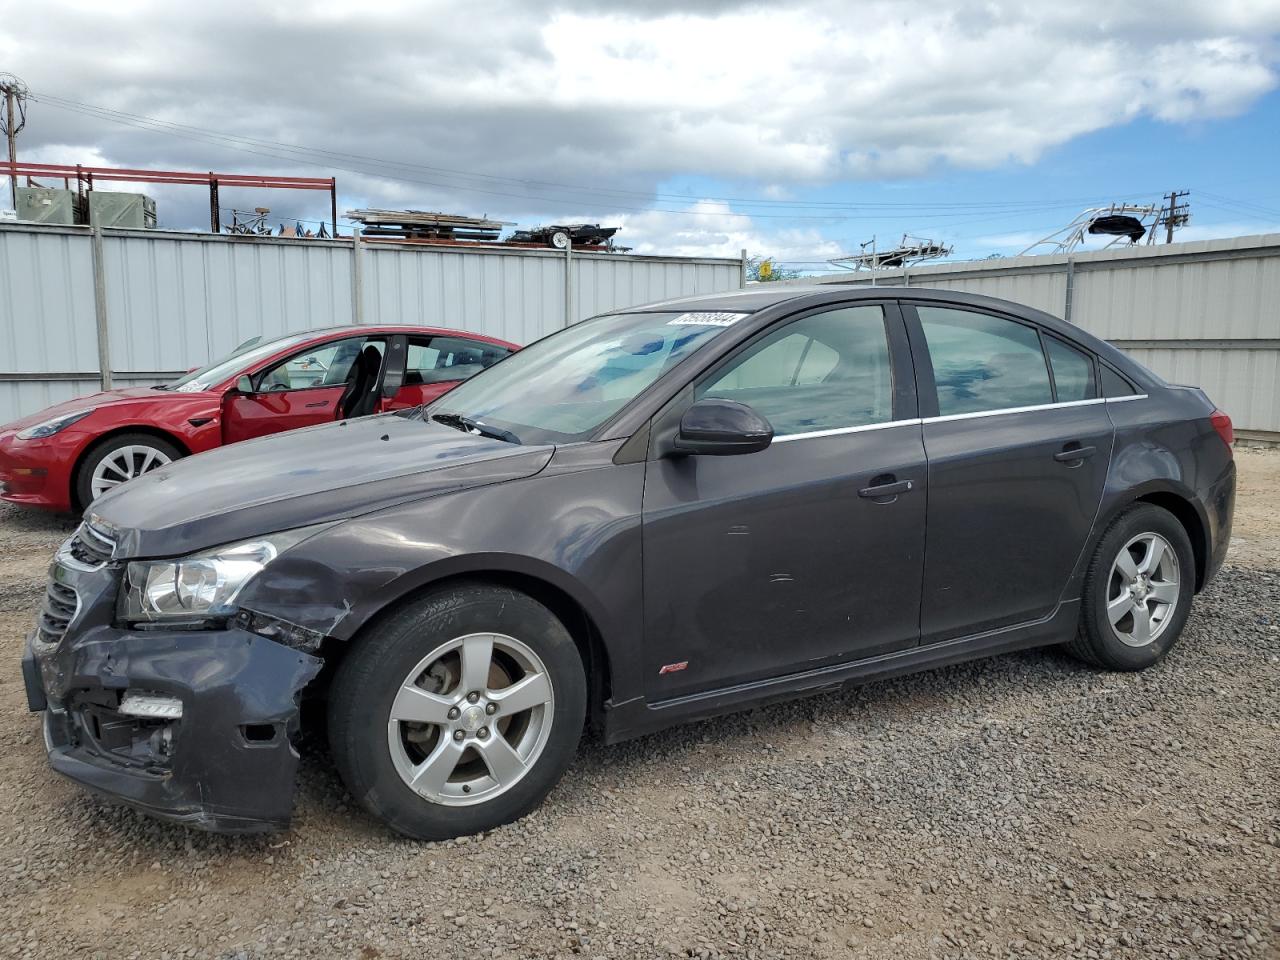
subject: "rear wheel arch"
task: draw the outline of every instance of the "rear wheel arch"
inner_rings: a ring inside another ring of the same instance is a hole
[[[123,435],[147,435],[176,447],[182,457],[191,456],[192,450],[176,435],[149,424],[119,426],[101,434],[85,445],[77,457],[70,472],[69,483],[69,496],[73,509],[79,511],[85,509],[89,504],[79,502],[78,488],[81,470],[89,458],[104,445]]]
[[[594,732],[603,726],[604,705],[612,695],[613,680],[611,659],[601,630],[584,603],[562,586],[534,573],[503,568],[486,568],[446,571],[414,586],[393,599],[363,621],[349,638],[330,638],[321,646],[320,655],[326,662],[318,686],[325,688],[342,660],[366,634],[400,610],[428,594],[463,585],[484,585],[505,587],[525,594],[548,609],[566,628],[578,649],[588,684],[588,719]]]
[[[1152,491],[1136,498],[1133,503],[1148,503],[1166,510],[1178,520],[1186,532],[1191,544],[1195,565],[1195,574],[1194,587],[1196,592],[1200,591],[1204,585],[1208,558],[1207,528],[1204,520],[1194,503],[1189,499],[1173,491]]]

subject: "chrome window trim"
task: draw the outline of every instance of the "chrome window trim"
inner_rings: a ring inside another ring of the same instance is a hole
[[[1001,408],[993,410],[968,412],[959,414],[941,415],[923,419],[925,423],[933,423],[1019,413],[1101,404],[1106,402],[1105,398],[1091,398],[1085,400],[1069,401],[1010,408]]]
[[[894,420],[862,425],[801,433],[790,434],[775,436],[773,442],[777,443],[795,440],[815,438],[848,434],[889,428],[907,425],[919,425],[922,421],[918,418]]]
[[[1022,413],[1146,399],[1148,394],[1138,394],[1115,398],[1093,398],[1082,400],[965,413],[922,418],[912,418],[826,430],[774,436],[774,443],[805,439],[842,435],[909,425],[917,425]]]

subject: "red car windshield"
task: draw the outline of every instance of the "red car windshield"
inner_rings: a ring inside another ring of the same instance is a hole
[[[195,392],[209,389],[261,361],[288,347],[301,344],[313,338],[314,333],[292,335],[264,342],[258,337],[245,342],[229,355],[203,367],[197,369],[170,383],[164,385],[161,389],[183,392]]]

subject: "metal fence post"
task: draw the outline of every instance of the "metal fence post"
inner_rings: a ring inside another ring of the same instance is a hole
[[[1069,323],[1072,322],[1074,271],[1074,260],[1069,254],[1066,261],[1065,275],[1064,320]]]
[[[564,274],[564,325],[567,329],[573,322],[572,271],[572,238],[569,237],[565,249]]]
[[[94,301],[101,389],[105,391],[112,389],[112,377],[107,309],[105,268],[102,230],[97,226],[91,226],[91,242],[94,290]]]
[[[359,225],[354,225],[352,234],[353,252],[352,267],[352,315],[354,324],[359,325],[363,322],[363,278],[361,229]]]

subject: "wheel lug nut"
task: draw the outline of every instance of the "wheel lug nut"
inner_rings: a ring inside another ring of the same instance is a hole
[[[493,703],[488,703],[485,709],[487,715],[492,715],[496,712],[497,708],[497,704]]]
[[[474,691],[468,694],[467,699],[469,703],[476,703],[479,699],[479,693]]]
[[[477,731],[477,735],[481,740],[485,739],[489,736],[489,732],[487,727],[482,727]]]
[[[465,737],[464,731],[460,730],[456,730],[453,734],[453,739],[456,741],[462,741]]]
[[[447,715],[448,719],[452,720],[456,720],[460,715],[460,711],[457,707],[453,707],[449,709]]]

